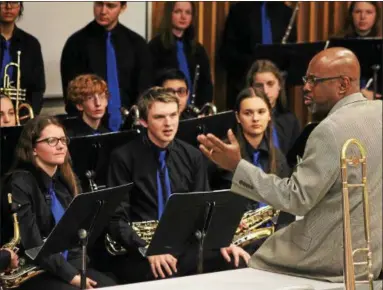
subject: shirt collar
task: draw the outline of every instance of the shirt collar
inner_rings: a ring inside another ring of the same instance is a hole
[[[259,151],[262,155],[265,154],[269,155],[269,150],[267,142],[267,138],[265,137],[264,137],[259,145],[256,149],[252,147],[252,145],[248,142],[246,138],[244,138],[245,141],[246,151],[249,156],[252,157],[255,151]]]
[[[356,93],[346,96],[338,101],[330,111],[328,115],[330,115],[342,107],[350,104],[353,103],[361,101],[366,101],[366,98],[359,92],[357,93]]]

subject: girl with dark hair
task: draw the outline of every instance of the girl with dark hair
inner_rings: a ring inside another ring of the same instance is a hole
[[[153,57],[154,68],[156,73],[163,69],[174,68],[181,70],[186,77],[189,93],[196,93],[195,106],[200,107],[207,102],[211,102],[213,95],[213,87],[212,83],[209,59],[203,46],[196,41],[194,23],[196,16],[196,12],[195,3],[191,2],[166,2],[159,35],[153,38],[149,43],[149,47]],[[193,88],[196,68],[199,64],[199,77],[195,88]]]
[[[369,1],[352,1],[349,7],[347,17],[343,29],[335,35],[336,37],[347,38],[355,38],[378,37],[382,37],[382,28],[381,7],[379,2]]]
[[[26,101],[32,106],[35,116],[40,113],[43,103],[43,96],[46,88],[45,79],[44,66],[41,48],[39,41],[33,36],[16,26],[16,21],[23,15],[23,2],[11,1],[4,1],[0,3],[0,43],[1,47],[0,52],[0,83],[2,87],[5,74],[4,70],[6,65],[12,62],[17,62],[18,56],[18,52],[20,52],[20,69],[21,73],[20,88],[26,89]],[[6,72],[10,77],[11,82],[16,85],[17,79],[17,70],[13,65]]]
[[[272,110],[272,115],[274,123],[274,127],[272,129],[272,133],[274,140],[274,145],[282,151],[282,153],[286,155],[293,145],[300,134],[300,125],[295,115],[287,109],[287,103],[285,89],[284,77],[282,73],[274,63],[268,60],[258,60],[253,63],[248,73],[246,81],[248,86],[261,89],[265,92],[270,102]]]
[[[236,131],[236,137],[239,143],[242,157],[256,166],[261,168],[266,173],[272,173],[280,177],[286,177],[290,176],[291,170],[287,163],[286,158],[274,144],[272,130],[273,125],[272,114],[272,107],[268,97],[262,89],[250,87],[241,91],[237,97],[234,110],[236,115],[237,124]],[[226,189],[231,187],[231,182],[233,177],[233,173],[228,171],[219,169],[212,174],[211,182],[214,189]],[[292,215],[285,213],[280,213],[278,220],[279,227],[284,226],[295,219]],[[249,199],[246,210],[253,210],[266,205]],[[244,249],[251,254],[255,251],[261,241],[257,241]]]
[[[71,167],[68,146],[69,140],[62,125],[53,117],[37,117],[28,121],[23,130],[16,148],[14,168],[4,177],[4,192],[12,193],[13,202],[17,205],[17,212],[21,239],[19,255],[24,255],[24,250],[40,246],[61,218],[74,196],[80,193],[76,177]],[[66,290],[80,288],[80,280],[81,254],[79,249],[69,249],[61,253],[50,255],[33,262],[45,272],[29,279],[17,289],[45,289]],[[115,285],[114,281],[92,269],[87,269],[86,289]],[[13,225],[7,204],[3,199],[2,218],[2,245],[13,237]]]
[[[5,95],[0,93],[0,127],[5,127],[16,126],[16,118],[14,105],[9,97]]]

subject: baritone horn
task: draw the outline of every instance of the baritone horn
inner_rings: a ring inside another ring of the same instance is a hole
[[[32,107],[27,103],[25,103],[26,99],[26,89],[21,89],[21,70],[20,61],[21,51],[17,51],[17,63],[13,62],[8,63],[5,67],[4,70],[3,86],[0,90],[0,92],[7,96],[12,100],[15,101],[16,119],[16,124],[21,126],[21,121],[34,118],[34,113]],[[8,70],[15,67],[16,71],[16,86],[12,86],[11,75]],[[21,111],[25,109],[27,111],[25,115],[21,115]]]
[[[368,195],[367,180],[366,151],[360,142],[356,139],[349,139],[343,145],[341,153],[341,167],[342,189],[343,219],[344,253],[344,281],[346,290],[355,290],[355,270],[354,266],[367,266],[367,281],[359,281],[364,283],[368,283],[370,290],[373,290],[373,282],[374,276],[372,270],[372,257],[370,231],[370,219]],[[355,249],[354,251],[352,248],[351,233],[349,196],[349,188],[362,188],[363,194],[364,229],[365,235],[365,247]],[[348,184],[348,165],[353,166],[361,166],[362,174],[362,179],[361,183]],[[358,149],[361,156],[355,156],[347,157],[347,150],[351,145],[355,145]],[[359,262],[354,262],[354,255],[358,253],[365,253],[365,261]]]

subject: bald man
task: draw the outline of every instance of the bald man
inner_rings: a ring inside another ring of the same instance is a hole
[[[304,218],[296,221],[268,238],[251,259],[250,267],[294,275],[337,282],[343,281],[343,235],[342,190],[340,160],[341,148],[347,139],[356,138],[365,146],[367,154],[367,173],[370,213],[370,226],[373,270],[374,278],[377,278],[382,268],[382,101],[367,100],[359,91],[360,64],[352,52],[343,48],[332,48],[320,52],[311,60],[304,78],[304,102],[313,113],[326,115],[325,119],[315,128],[308,139],[302,161],[296,167],[291,177],[282,179],[272,174],[268,174],[241,158],[239,146],[232,132],[228,132],[229,144],[224,143],[212,135],[198,137],[203,153],[220,166],[234,172],[231,191],[235,193],[270,205],[281,210]],[[364,246],[363,208],[361,189],[350,189],[352,241],[354,248]],[[349,183],[361,183],[360,168],[349,168]],[[366,266],[355,266],[356,279],[366,278]]]

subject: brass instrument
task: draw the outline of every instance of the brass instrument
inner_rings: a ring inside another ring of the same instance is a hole
[[[360,281],[369,284],[369,289],[373,290],[373,281],[374,277],[372,271],[372,257],[370,233],[370,218],[368,197],[367,180],[366,150],[358,140],[354,139],[349,139],[344,144],[341,151],[341,167],[342,189],[343,222],[344,248],[344,272],[345,290],[355,290],[355,271],[354,266],[367,266],[367,281]],[[363,190],[363,201],[364,221],[365,239],[366,245],[362,248],[352,249],[350,215],[349,192],[349,188],[354,188],[360,186]],[[353,166],[361,165],[362,173],[362,183],[350,184],[348,182],[348,172],[347,167],[348,165]],[[352,143],[359,149],[360,156],[347,157],[347,150]],[[366,254],[366,261],[362,262],[354,262],[354,255],[361,252]]]
[[[123,117],[124,121],[123,122],[123,127],[127,129],[133,129],[141,126],[139,119],[140,119],[140,113],[137,105],[133,105],[129,110],[127,108],[123,107],[121,107],[121,113]]]
[[[19,257],[19,264],[18,268],[14,269],[7,273],[8,272],[1,273],[0,276],[1,285],[7,289],[16,288],[29,279],[39,274],[45,272],[34,265],[26,265],[26,258],[22,257]],[[8,202],[11,208],[13,221],[14,231],[14,235],[10,242],[9,242],[2,247],[2,249],[9,249],[17,253],[19,249],[16,247],[20,244],[21,240],[19,229],[19,225],[17,217],[16,209],[14,207],[12,200],[12,196],[9,192],[8,197]]]
[[[244,247],[256,240],[259,240],[271,236],[275,232],[275,228],[276,220],[279,215],[280,210],[276,210],[270,206],[266,206],[253,210],[247,211],[243,216],[241,220],[240,225],[237,229],[234,236],[233,240],[233,244],[242,247]],[[271,221],[273,225],[266,227],[259,227],[270,221]]]
[[[188,105],[187,110],[188,110],[196,117],[201,116],[199,115],[204,115],[208,116],[209,115],[213,115],[217,114],[217,110],[216,106],[212,103],[205,103],[200,110],[198,107],[190,105]]]
[[[274,233],[275,229],[275,219],[279,214],[279,210],[275,210],[270,206],[266,206],[259,209],[246,212],[241,220],[241,224],[246,223],[246,228],[239,226],[237,229],[233,239],[233,244],[241,247],[245,246],[253,241],[267,237]],[[141,239],[142,239],[149,245],[156,229],[158,225],[158,220],[150,220],[152,221],[134,222],[131,225],[133,229]],[[108,252],[113,256],[126,254],[128,251],[111,238],[109,234],[106,234],[105,239],[105,245]],[[273,221],[273,225],[269,227],[259,228],[262,225],[269,221]]]
[[[286,44],[286,42],[290,34],[294,23],[298,12],[299,11],[299,7],[300,3],[301,2],[297,1],[295,6],[286,31],[283,38],[281,42],[282,44]]]
[[[16,124],[21,126],[21,121],[26,119],[30,119],[34,118],[34,113],[32,107],[27,103],[22,103],[26,101],[26,89],[21,89],[21,78],[20,59],[21,51],[17,51],[17,63],[13,62],[8,63],[4,69],[4,73],[3,86],[4,87],[0,88],[0,92],[9,97],[11,100],[16,101],[15,107],[16,113]],[[7,73],[8,69],[12,67],[12,66],[16,68],[17,72],[16,87],[12,86],[11,76]],[[27,114],[22,117],[20,113],[22,109],[27,109]]]
[[[141,239],[142,239],[149,245],[156,229],[158,225],[158,221],[157,220],[153,220],[151,221],[133,222],[131,225],[133,229]],[[109,234],[106,234],[105,238],[105,242],[106,250],[113,256],[126,254],[127,250],[120,245],[115,241],[113,240]]]

